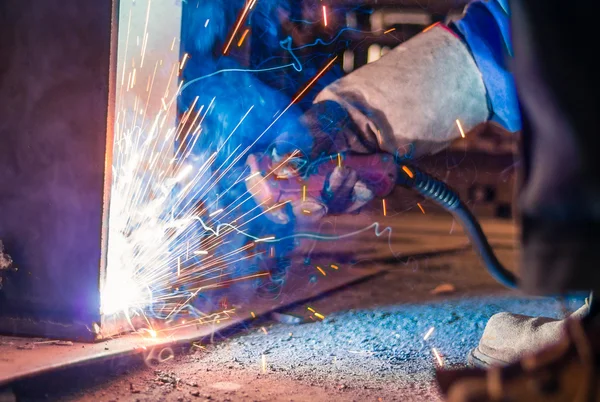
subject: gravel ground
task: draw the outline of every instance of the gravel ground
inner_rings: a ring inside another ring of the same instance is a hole
[[[437,362],[432,349],[438,350],[445,367],[463,366],[468,351],[477,344],[488,318],[499,311],[560,317],[563,306],[556,300],[527,298],[502,290],[482,269],[475,255],[469,252],[458,255],[433,258],[392,268],[389,272],[368,281],[325,296],[308,304],[298,305],[286,312],[302,319],[302,324],[292,325],[270,320],[258,320],[252,327],[211,343],[197,344],[157,366],[150,366],[137,361],[116,361],[51,375],[17,384],[13,390],[23,400],[120,401],[344,401],[441,401],[434,379],[434,372]],[[433,295],[430,291],[441,284],[450,282],[455,289],[450,295]],[[504,247],[497,251],[505,263],[515,260],[515,249]],[[573,310],[581,300],[570,302],[567,307]],[[427,340],[422,339],[432,326],[434,331]]]

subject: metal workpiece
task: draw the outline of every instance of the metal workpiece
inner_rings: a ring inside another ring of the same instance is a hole
[[[101,297],[107,277],[107,254],[109,231],[109,205],[113,181],[114,139],[123,125],[118,125],[138,111],[137,105],[147,98],[147,82],[158,88],[176,87],[178,75],[170,70],[179,64],[179,38],[181,27],[181,5],[174,2],[151,4],[149,0],[88,2],[51,0],[43,2],[8,0],[0,3],[0,53],[5,61],[0,66],[0,218],[0,236],[18,269],[5,273],[0,294],[0,333],[19,334],[95,342],[122,330],[123,324],[111,317],[102,317]],[[156,96],[145,102],[145,113],[153,115],[162,108],[161,97]],[[163,118],[163,124],[175,127],[176,119],[174,110]],[[148,35],[148,26],[152,26],[152,34]]]
[[[19,270],[6,280],[0,294],[0,331],[17,334],[56,336],[77,339],[93,339],[93,333],[87,329],[100,320],[98,291],[102,265],[103,223],[105,212],[108,146],[112,141],[112,59],[116,4],[112,1],[84,2],[73,0],[51,0],[40,2],[29,0],[5,0],[0,5],[0,53],[4,56],[0,72],[0,236]]]

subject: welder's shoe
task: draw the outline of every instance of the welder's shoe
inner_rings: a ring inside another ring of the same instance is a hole
[[[584,329],[581,320],[572,319],[563,324],[564,334],[559,342],[505,367],[493,366],[486,370],[472,368],[452,371],[439,370],[437,374],[438,383],[448,402],[532,402],[543,401],[564,402],[562,401],[600,402],[600,331],[598,327],[592,330]]]
[[[543,317],[533,317],[503,312],[492,316],[488,322],[478,346],[471,351],[467,357],[469,365],[481,368],[492,366],[504,366],[536,351],[548,345],[558,342],[562,337],[566,320],[560,320]],[[587,303],[572,314],[571,318],[581,318],[586,315],[589,309]]]

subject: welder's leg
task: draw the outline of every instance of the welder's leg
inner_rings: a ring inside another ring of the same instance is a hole
[[[594,51],[597,42],[596,13],[591,9],[580,4],[569,4],[556,0],[512,1],[515,62],[514,72],[522,105],[524,152],[524,177],[520,203],[523,219],[522,241],[523,245],[521,278],[523,290],[537,294],[555,294],[566,291],[600,289],[600,271],[597,267],[600,256],[600,142],[597,117],[599,109],[598,98],[592,88],[598,88],[598,76]]]

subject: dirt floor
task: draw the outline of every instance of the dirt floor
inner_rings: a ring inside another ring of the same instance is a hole
[[[309,303],[297,305],[279,314],[255,320],[250,326],[229,334],[221,334],[183,348],[160,350],[161,364],[154,359],[123,358],[63,371],[17,383],[5,395],[6,400],[34,401],[39,400],[92,401],[431,401],[441,400],[435,381],[435,367],[459,367],[464,365],[467,352],[476,345],[488,318],[498,311],[508,311],[533,315],[560,316],[563,305],[556,300],[527,298],[501,288],[483,269],[477,257],[471,250],[450,255],[416,259],[406,263],[388,262],[388,271],[369,280],[326,295]],[[497,253],[505,265],[514,266],[517,258],[511,231],[501,230],[495,236]],[[568,309],[575,309],[581,301],[569,301]],[[435,294],[440,285],[449,289],[447,293]],[[426,341],[423,336],[434,328]]]

